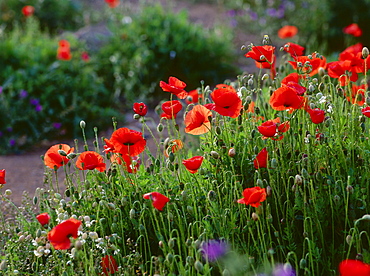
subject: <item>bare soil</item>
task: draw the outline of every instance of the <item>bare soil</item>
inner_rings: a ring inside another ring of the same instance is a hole
[[[23,192],[25,191],[32,197],[37,187],[44,187],[44,166],[41,157],[51,145],[63,142],[73,146],[74,141],[54,141],[43,143],[35,147],[24,153],[19,155],[14,155],[0,156],[0,169],[6,169],[6,179],[7,183],[3,186],[2,192],[7,189],[11,189],[12,193],[10,199],[16,204],[20,204],[22,199]],[[177,12],[183,9],[187,10],[190,22],[202,24],[206,28],[212,27],[216,24],[229,24],[229,20],[225,8],[218,5],[197,1],[175,0],[153,0],[153,2],[159,2]],[[95,26],[87,26],[77,32],[81,36],[90,34],[94,35],[94,32],[104,32],[104,27],[101,23]],[[80,0],[97,10],[101,10],[105,4],[103,0]],[[239,33],[236,37],[235,43],[237,47],[246,42],[248,38],[243,33]],[[135,122],[129,121],[128,123],[135,129]],[[60,173],[60,179],[63,183],[63,173]],[[131,4],[137,4],[138,0],[135,1],[131,0]]]

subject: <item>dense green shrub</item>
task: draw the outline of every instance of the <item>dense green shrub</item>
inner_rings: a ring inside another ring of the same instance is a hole
[[[72,59],[68,61],[56,59],[58,43],[59,38],[51,38],[47,34],[41,33],[35,20],[30,20],[25,28],[15,27],[13,31],[8,34],[3,34],[0,43],[0,62],[2,66],[0,73],[0,83],[2,90],[0,97],[0,107],[1,111],[0,126],[1,135],[0,137],[1,153],[10,150],[15,151],[42,139],[50,139],[59,135],[73,136],[80,120],[94,120],[95,126],[110,125],[110,116],[118,114],[112,110],[115,106],[111,93],[105,87],[102,80],[96,73],[96,64],[93,57],[88,61],[81,60],[81,55],[83,47],[73,36],[66,37],[71,45]]]
[[[222,81],[226,78],[236,74],[236,70],[232,65],[234,56],[231,31],[226,28],[217,28],[213,30],[208,30],[199,25],[191,24],[187,18],[187,12],[183,11],[177,14],[169,12],[159,5],[145,7],[137,14],[128,16],[115,14],[117,20],[111,23],[110,28],[112,35],[108,43],[100,50],[100,73],[106,75],[105,82],[109,89],[114,89],[118,95],[122,95],[130,104],[134,99],[154,96],[159,89],[158,84],[161,79],[167,81],[169,76],[176,76],[188,84],[187,90],[197,88],[201,80],[211,84]]]
[[[0,1],[0,14],[1,12],[0,23],[4,24],[8,27],[12,27],[15,22],[24,22],[26,21],[21,11],[24,6],[29,5],[33,6],[35,9],[34,16],[36,16],[40,22],[40,27],[53,33],[63,30],[73,30],[83,25],[83,16],[82,7],[79,1],[65,0],[8,0],[6,1]]]

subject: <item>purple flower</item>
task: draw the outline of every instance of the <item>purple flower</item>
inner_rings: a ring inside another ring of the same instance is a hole
[[[235,17],[236,15],[236,11],[234,10],[229,10],[228,12],[227,10],[227,15],[231,17]]]
[[[42,106],[38,104],[35,108],[35,111],[38,112],[42,111]]]
[[[229,250],[229,245],[224,241],[214,240],[210,240],[208,241],[203,243],[201,247],[201,251],[204,258],[210,260],[208,261],[213,262],[215,261],[219,258],[225,255]]]
[[[230,22],[231,27],[236,27],[238,23],[237,20],[233,19],[231,19]]]
[[[55,129],[60,129],[62,125],[62,124],[58,122],[55,122],[52,124]]]
[[[250,11],[249,14],[251,20],[254,21],[258,20],[258,16],[257,13],[256,13],[252,11]]]
[[[13,146],[17,143],[16,142],[14,139],[10,139],[9,141],[9,145],[12,146]]]
[[[33,98],[31,99],[30,100],[30,104],[35,106],[39,105],[39,100],[34,98]]]
[[[273,271],[272,276],[295,276],[296,274],[294,270],[290,264],[288,263],[284,264],[280,264],[276,265]]]
[[[27,91],[23,90],[21,90],[19,94],[19,98],[22,99],[26,97],[27,97],[28,93]]]
[[[13,128],[12,127],[8,127],[5,129],[9,132],[12,132],[13,130]]]
[[[3,136],[3,132],[1,130],[0,133],[0,137]]]
[[[3,91],[3,87],[1,86],[0,86],[0,93],[1,95]]]

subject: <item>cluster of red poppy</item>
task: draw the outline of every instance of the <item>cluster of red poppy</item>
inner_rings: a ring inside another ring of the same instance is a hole
[[[66,39],[65,41],[64,39],[59,41],[59,45],[57,51],[57,59],[62,60],[67,60],[65,61],[71,60],[72,57],[70,48],[70,44]]]

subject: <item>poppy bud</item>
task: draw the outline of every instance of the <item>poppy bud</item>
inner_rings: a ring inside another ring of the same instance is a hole
[[[272,169],[276,169],[278,165],[278,163],[276,159],[277,158],[273,158],[272,160],[271,158],[271,167]]]
[[[246,100],[246,103],[249,104],[253,101],[252,100],[251,96],[248,95],[245,100]]]
[[[363,255],[361,253],[357,253],[355,258],[357,259],[355,260],[363,261]]]
[[[210,201],[214,201],[216,199],[216,195],[215,191],[211,190],[210,190],[207,195],[208,200]]]
[[[161,248],[165,247],[164,246],[164,245],[163,241],[159,241],[158,247],[159,246]]]
[[[133,117],[133,119],[137,120],[141,118],[142,117],[138,114],[134,114]]]
[[[8,190],[5,190],[5,195],[8,196],[12,195],[12,191],[10,189],[6,189]]]
[[[73,159],[78,155],[75,153],[69,153],[69,155],[68,153],[66,157],[71,160],[72,159]]]
[[[231,276],[231,273],[228,271],[230,270],[224,269],[222,273],[222,276]]]
[[[351,235],[347,235],[346,237],[346,241],[348,245],[352,245],[351,244],[353,240],[353,237]]]
[[[370,221],[370,215],[368,214],[364,214],[366,215],[363,215],[362,219],[365,220]]]
[[[263,181],[261,179],[257,179],[256,184],[257,186],[262,187],[263,187]]]
[[[190,265],[194,265],[194,258],[191,256],[187,256],[186,261],[187,264]]]
[[[170,152],[169,154],[169,158],[170,162],[173,162],[175,160],[175,156],[173,152]]]
[[[338,204],[340,200],[340,196],[339,195],[335,195],[333,198],[334,202],[337,204]]]
[[[58,154],[62,156],[67,156],[67,153],[63,150],[58,150]]]
[[[135,209],[131,209],[129,213],[129,215],[130,219],[134,219],[136,214],[136,213]]]
[[[318,88],[320,92],[323,92],[325,90],[326,86],[323,82],[319,84]]]
[[[301,259],[299,265],[300,269],[305,269],[307,265],[307,263],[305,259]]]
[[[164,127],[163,124],[159,123],[157,126],[157,130],[158,132],[162,132]]]
[[[269,79],[269,75],[268,74],[264,74],[261,79],[263,81]]]
[[[234,148],[230,148],[228,152],[228,156],[230,157],[234,157],[236,154],[236,152]]]
[[[241,48],[242,51],[244,51],[248,48],[244,45],[242,45]]]
[[[365,59],[369,56],[369,49],[367,47],[363,47],[362,50],[362,58]]]
[[[80,123],[80,128],[85,129],[86,125],[85,121],[81,120]]]
[[[309,175],[306,169],[304,167],[301,171],[301,173],[304,179],[309,179]]]
[[[255,221],[258,221],[259,219],[259,217],[257,213],[253,212],[251,217],[253,217],[251,218]]]
[[[354,190],[353,186],[349,185],[346,187],[347,192],[351,194],[353,194]]]
[[[211,151],[210,154],[214,159],[218,159],[219,157],[219,156],[218,152],[214,151]]]
[[[166,257],[167,262],[169,262],[171,264],[172,263],[174,258],[173,254],[169,253],[168,253]]]
[[[271,186],[267,186],[266,189],[266,194],[269,198],[272,194],[272,190]]]
[[[4,260],[0,263],[0,271],[2,271],[6,270],[7,266],[7,262],[8,261]]]
[[[195,269],[200,273],[204,272],[203,271],[203,265],[198,259],[194,264]]]
[[[218,126],[215,127],[216,134],[220,135],[221,133],[221,128]]]
[[[298,185],[301,185],[303,182],[303,180],[301,176],[297,174],[295,177],[294,183]]]
[[[252,78],[250,78],[247,83],[249,87],[250,85],[250,87],[253,86],[254,82]]]
[[[242,86],[239,90],[239,91],[242,95],[247,93],[248,90],[247,89],[245,86]]]

